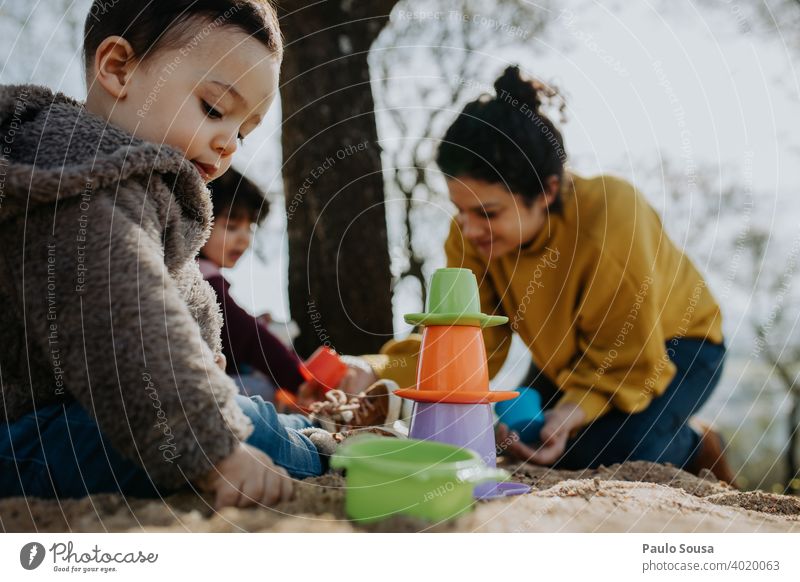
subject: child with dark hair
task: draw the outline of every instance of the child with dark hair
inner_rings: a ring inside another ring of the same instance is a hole
[[[269,211],[269,204],[259,187],[234,169],[230,169],[225,175],[210,184],[213,208],[214,222],[209,239],[201,249],[200,270],[215,292],[223,313],[222,349],[227,361],[226,372],[237,380],[243,393],[252,396],[257,395],[272,401],[275,388],[281,387],[296,393],[304,379],[299,370],[300,362],[297,356],[272,334],[264,317],[254,317],[237,304],[230,294],[230,284],[223,275],[221,269],[233,268],[251,244],[254,229],[263,221]]]
[[[278,415],[271,403],[239,395],[233,381],[221,370],[220,313],[212,290],[200,275],[196,258],[212,227],[211,199],[205,184],[225,174],[240,141],[258,126],[275,98],[283,49],[276,14],[267,0],[177,0],[154,2],[95,0],[86,21],[84,45],[88,94],[85,104],[37,86],[0,86],[0,132],[3,172],[0,196],[0,267],[8,276],[0,277],[0,368],[4,395],[0,407],[0,496],[75,497],[104,492],[154,497],[190,485],[213,494],[217,506],[274,503],[292,494],[291,478],[321,474],[330,444],[304,417]]]
[[[565,170],[566,152],[559,128],[542,112],[544,104],[558,100],[557,92],[542,83],[523,78],[518,67],[509,67],[495,83],[496,96],[486,95],[466,105],[442,138],[437,157],[457,213],[445,246],[448,266],[470,268],[479,280],[482,312],[509,316],[509,324],[483,330],[491,375],[496,375],[508,355],[512,333],[518,333],[531,352],[533,368],[528,382],[540,393],[547,411],[539,442],[523,443],[512,437],[510,451],[534,463],[579,470],[631,460],[668,462],[695,472],[708,468],[728,483],[734,477],[724,458],[722,440],[711,428],[689,425],[690,417],[704,404],[720,379],[725,354],[719,306],[692,262],[667,236],[655,211],[632,185],[614,176],[584,178]],[[408,340],[381,356],[369,356],[377,377],[392,378],[404,387],[413,383],[414,362],[397,365],[396,359],[414,358],[419,343]],[[499,441],[506,441],[505,427],[499,427]]]

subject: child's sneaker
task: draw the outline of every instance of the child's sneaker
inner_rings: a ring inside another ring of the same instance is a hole
[[[325,394],[326,400],[311,404],[309,418],[330,433],[337,433],[351,431],[355,429],[374,427],[379,427],[383,429],[391,429],[395,421],[399,418],[402,402],[400,398],[394,395],[394,391],[398,388],[397,384],[390,380],[380,380],[356,396],[349,396],[340,390],[331,390]]]

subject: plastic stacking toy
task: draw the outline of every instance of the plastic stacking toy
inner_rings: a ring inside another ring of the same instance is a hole
[[[508,477],[507,471],[487,467],[475,452],[441,443],[408,439],[398,439],[364,435],[347,440],[331,459],[331,467],[347,469],[346,482],[345,510],[350,518],[361,523],[373,522],[398,514],[402,514],[434,521],[439,521],[456,517],[470,511],[473,506],[473,490],[476,484],[487,481],[496,482]]]
[[[532,388],[524,387],[519,389],[520,395],[516,400],[499,402],[495,406],[495,411],[499,418],[499,421],[507,425],[509,429],[519,434],[521,440],[526,443],[537,443],[540,439],[540,432],[544,424],[544,416],[541,406],[541,398],[539,392]]]
[[[396,395],[415,401],[409,436],[416,439],[437,441],[476,451],[488,467],[496,468],[496,458],[493,416],[490,403],[513,399],[519,393],[491,391],[489,387],[488,367],[482,328],[507,323],[508,317],[481,314],[477,281],[471,270],[448,268],[435,271],[430,284],[427,313],[405,315],[405,320],[409,323],[425,326],[420,350],[416,386],[395,391]],[[528,492],[530,488],[523,484],[490,482],[477,485],[474,496],[483,499]]]
[[[300,367],[301,376],[307,381],[315,383],[325,392],[338,387],[347,370],[347,365],[342,361],[334,350],[328,347],[322,346],[315,351]]]

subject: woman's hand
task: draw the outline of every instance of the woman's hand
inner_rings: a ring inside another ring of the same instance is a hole
[[[263,451],[241,442],[229,456],[220,461],[206,476],[199,480],[197,484],[202,491],[213,493],[215,500],[215,510],[230,506],[243,507],[257,504],[270,505],[290,499],[293,491],[293,482],[284,469],[275,465],[271,459]]]
[[[517,434],[509,431],[507,427],[502,424],[498,426],[496,436],[498,447],[516,458],[529,462],[541,465],[552,465],[563,455],[570,433],[583,425],[585,414],[579,406],[572,404],[566,404],[545,412],[545,423],[540,433],[541,443],[538,447],[532,447],[522,442]]]

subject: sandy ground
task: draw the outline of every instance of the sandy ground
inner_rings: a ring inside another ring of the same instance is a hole
[[[20,498],[0,500],[0,529],[7,532],[99,532],[175,531],[180,532],[230,532],[253,531],[286,532],[420,531],[501,532],[800,532],[800,499],[761,492],[740,492],[718,482],[710,474],[701,479],[672,467],[642,462],[632,462],[591,471],[579,472],[555,471],[539,467],[508,465],[516,480],[531,484],[534,490],[528,495],[488,502],[477,502],[473,512],[456,520],[435,524],[399,517],[362,528],[350,523],[344,515],[344,481],[340,475],[331,474],[299,483],[293,500],[273,509],[227,509],[214,513],[207,500],[188,493],[156,501],[126,499],[118,495],[99,495],[79,500],[57,501],[27,500]]]

